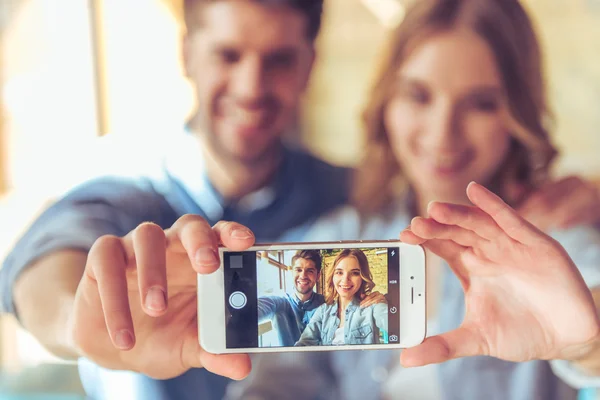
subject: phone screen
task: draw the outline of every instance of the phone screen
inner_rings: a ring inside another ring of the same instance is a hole
[[[395,247],[304,249],[232,252],[228,251],[223,253],[226,339],[226,347],[230,349],[304,346],[370,345],[395,344],[399,342],[400,277],[399,248]]]

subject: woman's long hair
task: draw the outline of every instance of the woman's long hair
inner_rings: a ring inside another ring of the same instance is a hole
[[[365,296],[370,294],[375,285],[367,257],[364,252],[358,249],[345,249],[335,258],[333,265],[327,273],[325,289],[325,300],[328,305],[330,305],[339,300],[339,295],[334,286],[333,279],[336,267],[342,260],[349,257],[353,257],[358,261],[360,268],[360,272],[362,280],[361,286],[355,295],[360,301]]]
[[[547,126],[551,119],[546,97],[540,47],[530,19],[518,0],[419,0],[413,2],[404,19],[392,33],[382,59],[363,117],[366,138],[364,159],[357,169],[352,200],[355,206],[364,213],[379,211],[392,202],[407,188],[407,182],[392,150],[384,124],[384,112],[393,92],[399,68],[415,48],[434,35],[459,28],[465,28],[474,32],[485,41],[493,53],[501,76],[508,104],[508,113],[503,117],[512,137],[508,156],[494,177],[490,185],[501,189],[499,194],[514,206],[520,199],[509,196],[507,190],[511,185],[525,189],[524,193],[533,189],[547,179],[549,167],[557,152],[551,143]]]

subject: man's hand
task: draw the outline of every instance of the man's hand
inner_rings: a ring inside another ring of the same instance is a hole
[[[548,183],[527,198],[517,211],[527,220],[543,231],[547,231],[553,228],[565,229],[574,226],[587,223],[600,223],[600,189],[592,183],[577,177],[568,177],[554,182]]]
[[[213,355],[206,352],[199,345],[197,328],[197,273],[210,273],[219,268],[217,246],[221,243],[234,250],[243,250],[254,244],[254,235],[246,228],[233,222],[219,222],[213,228],[202,218],[192,215],[182,216],[168,231],[152,223],[143,223],[124,237],[105,236],[97,240],[88,255],[85,271],[76,293],[74,309],[71,320],[74,343],[81,353],[99,365],[112,369],[131,370],[159,379],[175,377],[192,368],[203,367],[215,373],[236,379],[244,378],[251,371],[248,355]]]
[[[429,204],[429,218],[414,218],[410,228],[401,233],[401,240],[411,244],[420,244],[446,260],[462,284],[465,294],[466,313],[462,325],[456,330],[428,338],[421,344],[402,353],[402,361],[405,366],[418,366],[466,356],[486,355],[517,362],[535,359],[569,359],[576,355],[581,356],[600,335],[600,324],[591,294],[575,265],[561,246],[521,217],[499,198],[480,185],[470,184],[466,191],[474,207],[439,203]]]
[[[360,308],[365,308],[379,303],[383,303],[387,304],[387,300],[384,295],[379,292],[375,291],[377,292],[373,292],[366,296],[362,295],[364,296],[360,304]]]

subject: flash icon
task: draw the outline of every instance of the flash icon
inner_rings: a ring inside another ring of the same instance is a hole
[[[391,254],[393,257],[395,255],[395,251],[393,250]]]

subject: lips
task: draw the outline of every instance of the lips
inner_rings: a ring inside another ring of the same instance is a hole
[[[440,175],[450,175],[458,173],[468,166],[472,158],[469,153],[465,152],[460,154],[437,156],[435,157],[428,157],[426,156],[422,157],[422,163],[429,169]]]
[[[343,293],[347,293],[351,291],[355,287],[351,285],[350,286],[342,285],[338,285],[338,289]]]
[[[276,113],[273,107],[266,106],[257,108],[250,109],[236,106],[227,107],[227,110],[225,114],[227,122],[232,125],[239,134],[243,136],[251,136],[251,137],[259,135],[275,121]]]
[[[298,279],[296,282],[297,285],[300,286],[308,286],[310,285],[310,281],[305,279]]]

